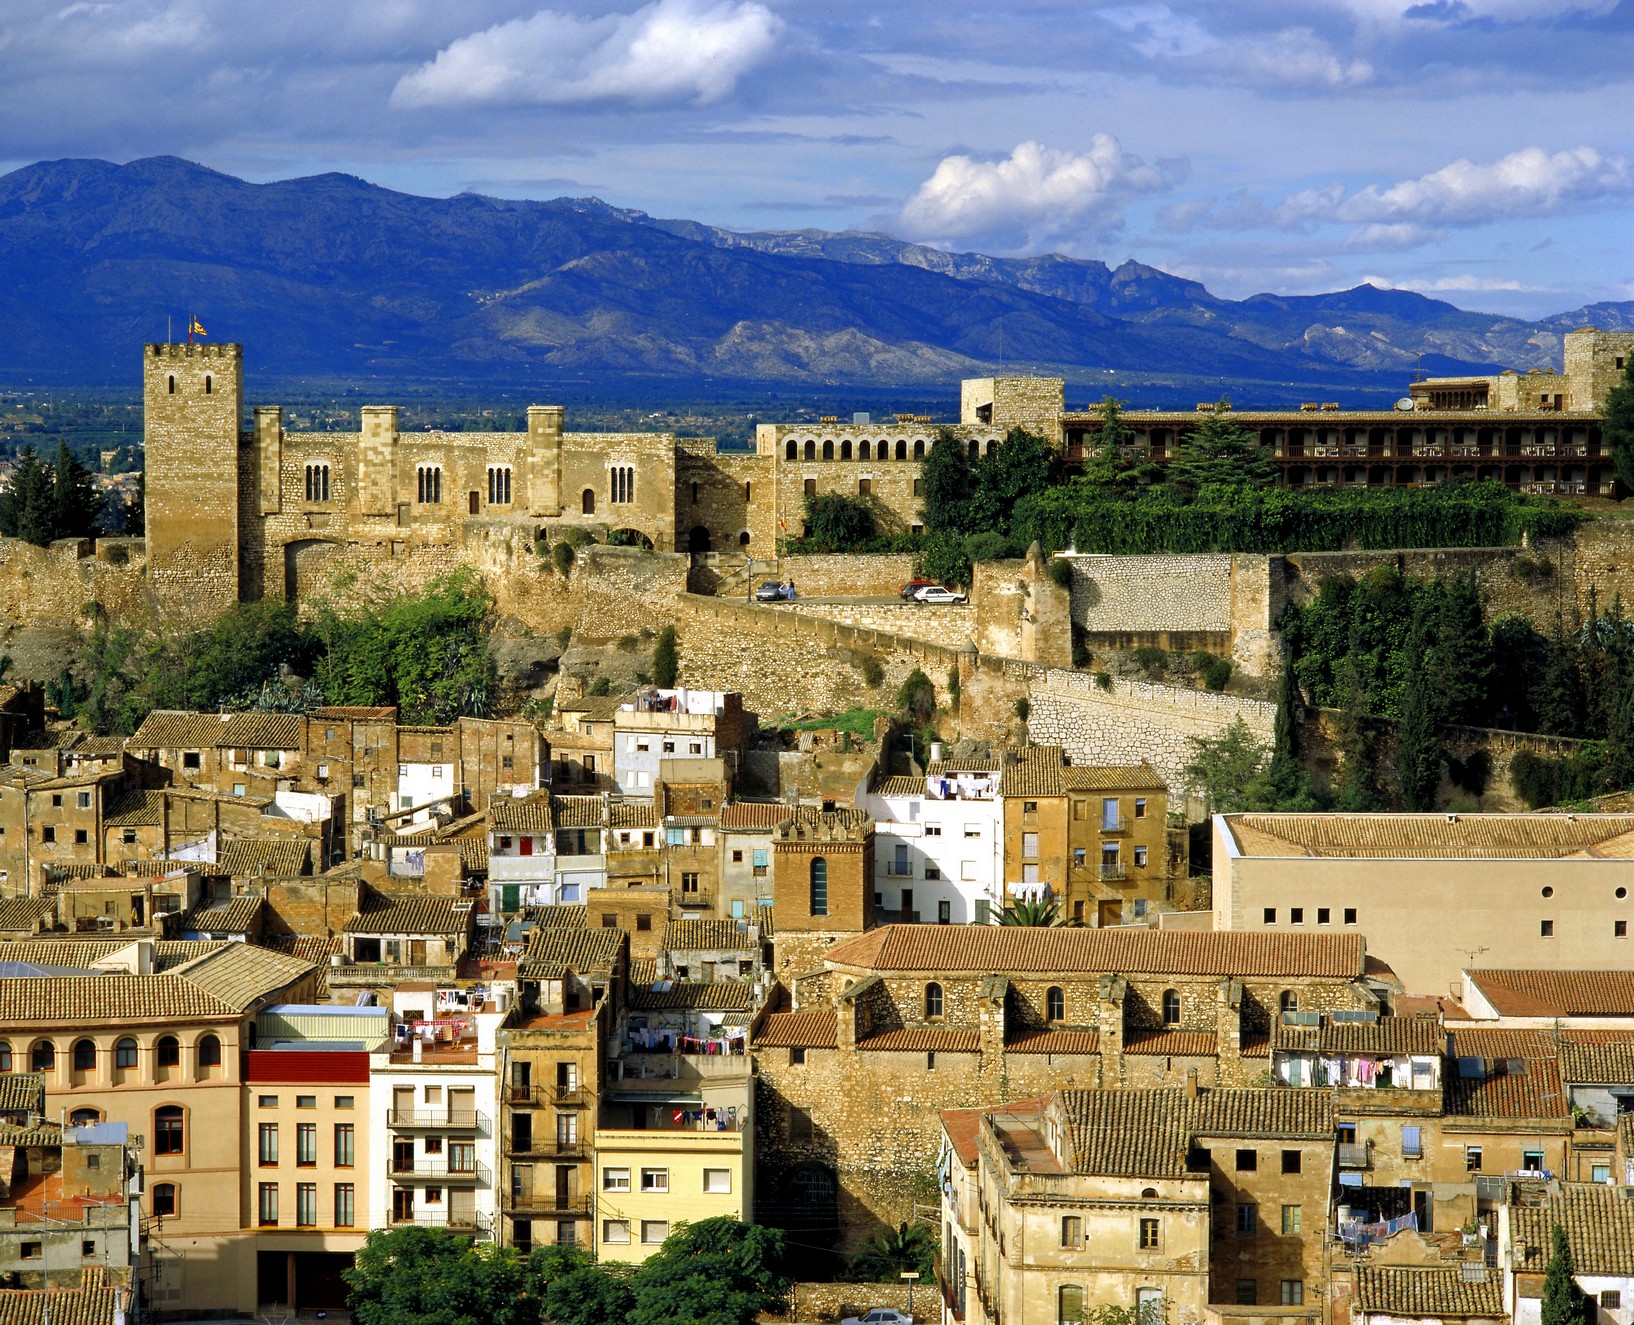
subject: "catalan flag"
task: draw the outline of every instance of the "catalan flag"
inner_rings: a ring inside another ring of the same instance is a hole
[[[207,336],[207,332],[199,322],[196,317],[190,317],[189,335]]]

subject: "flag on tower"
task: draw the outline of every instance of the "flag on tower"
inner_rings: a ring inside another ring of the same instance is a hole
[[[190,323],[189,332],[190,336],[196,334],[202,337],[208,334],[207,333],[196,317],[190,317]]]

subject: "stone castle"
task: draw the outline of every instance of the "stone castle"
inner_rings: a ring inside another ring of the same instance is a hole
[[[394,406],[364,406],[357,432],[287,432],[279,405],[255,405],[246,430],[242,347],[236,344],[148,344],[144,351],[147,547],[150,584],[162,607],[192,613],[220,610],[236,600],[297,599],[325,583],[340,561],[448,565],[465,559],[473,542],[502,535],[531,541],[575,526],[672,552],[727,552],[770,562],[781,539],[801,533],[807,496],[836,493],[867,500],[884,531],[919,531],[920,465],[939,429],[927,416],[758,425],[753,453],[720,452],[713,440],[666,433],[568,433],[561,406],[531,406],[526,432],[401,432]],[[1610,494],[1615,475],[1601,445],[1599,411],[1634,350],[1634,334],[1583,330],[1566,335],[1565,370],[1423,381],[1394,410],[1344,411],[1317,402],[1298,410],[1234,411],[1233,420],[1256,433],[1276,458],[1284,485],[1394,486],[1485,476],[1531,491]],[[1067,411],[1062,378],[1014,377],[963,381],[957,435],[973,457],[989,453],[1012,427],[1024,426],[1051,439],[1074,466],[1094,447],[1100,411]],[[1140,448],[1159,462],[1206,413],[1126,411]]]

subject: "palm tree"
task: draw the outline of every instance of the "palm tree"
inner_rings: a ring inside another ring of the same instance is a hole
[[[1061,916],[1060,899],[1052,894],[1035,899],[1018,898],[999,912],[989,914],[993,923],[1008,926],[1043,927],[1074,927],[1081,922]]]
[[[895,1233],[883,1232],[872,1236],[850,1263],[849,1270],[853,1281],[875,1283],[896,1282],[903,1271],[918,1271],[919,1282],[931,1282],[934,1276],[935,1241],[927,1225],[902,1222]]]

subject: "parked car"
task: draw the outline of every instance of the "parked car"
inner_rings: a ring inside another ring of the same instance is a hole
[[[905,583],[900,590],[900,595],[903,600],[912,600],[922,588],[935,586],[935,581],[923,579],[914,579]]]
[[[755,591],[754,598],[759,601],[786,601],[794,598],[794,592],[782,582],[769,581],[764,583]]]
[[[917,591],[914,598],[919,602],[935,604],[962,604],[967,602],[967,594],[939,585],[932,584]]]
[[[911,1314],[890,1308],[872,1308],[864,1316],[845,1318],[841,1325],[913,1325],[913,1318]]]

